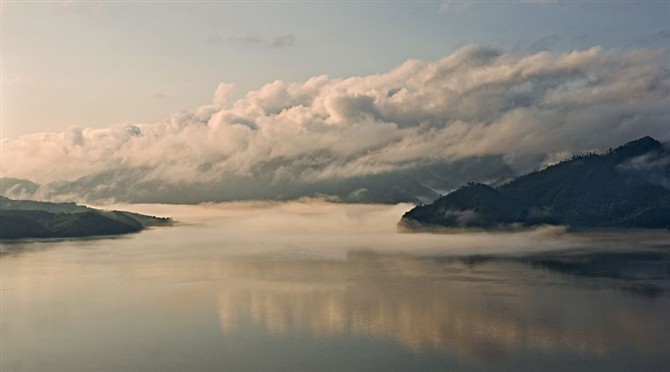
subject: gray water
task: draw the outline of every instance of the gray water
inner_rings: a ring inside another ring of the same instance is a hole
[[[312,200],[289,203],[239,203],[198,206],[141,205],[119,206],[127,210],[177,217],[181,224],[117,238],[1,244],[1,371],[317,371],[544,370],[663,371],[670,365],[670,236],[667,232],[593,233],[568,233],[557,227],[518,233],[403,234],[396,231],[396,220],[410,207],[330,204]]]

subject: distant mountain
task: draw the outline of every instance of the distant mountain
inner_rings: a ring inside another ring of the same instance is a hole
[[[544,169],[517,178],[506,184],[494,188],[483,184],[471,183],[438,199],[431,204],[418,206],[406,213],[400,221],[400,228],[417,229],[433,226],[456,228],[504,228],[545,224],[562,225],[578,228],[635,228],[670,229],[670,151],[652,137],[644,137],[602,154],[591,153],[575,157]]]
[[[446,191],[455,189],[466,181],[488,182],[513,177],[519,174],[500,156],[478,156],[470,158],[414,162],[379,173],[347,176],[335,175],[331,178],[311,179],[298,175],[288,175],[282,179],[276,179],[275,169],[286,167],[286,160],[269,161],[252,169],[248,175],[228,176],[206,181],[173,182],[168,179],[146,177],[152,170],[144,168],[130,168],[108,169],[103,172],[86,175],[74,180],[63,180],[39,184],[27,180],[10,178],[0,178],[0,195],[16,199],[59,200],[75,200],[93,204],[103,204],[113,202],[136,203],[179,203],[196,204],[204,202],[220,202],[242,200],[292,200],[304,197],[320,197],[349,203],[387,203],[394,204],[402,202],[420,203],[433,201]],[[322,168],[315,168],[313,172],[320,172]]]
[[[45,238],[82,237],[125,234],[139,231],[150,226],[163,226],[171,224],[172,220],[168,218],[162,218],[121,211],[105,211],[77,205],[73,203],[54,203],[23,200],[14,200],[0,196],[0,239]]]

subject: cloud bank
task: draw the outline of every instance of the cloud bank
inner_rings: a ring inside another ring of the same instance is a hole
[[[511,170],[539,164],[548,158],[584,151],[605,149],[648,134],[664,142],[670,140],[670,73],[665,52],[656,50],[607,51],[597,47],[568,53],[539,52],[527,55],[516,55],[481,46],[467,46],[440,60],[429,62],[410,60],[386,73],[338,79],[320,75],[303,82],[274,81],[232,103],[227,99],[234,86],[222,83],[217,89],[212,102],[189,112],[178,113],[160,123],[118,124],[105,129],[73,128],[65,133],[38,133],[2,140],[2,176],[29,179],[41,184],[41,197],[67,196],[92,200],[133,201],[192,201],[287,197],[291,194],[330,194],[370,193],[369,183],[379,182],[391,193],[390,183],[405,179],[411,170],[422,169],[412,187],[425,187],[437,194],[454,183],[509,176]],[[437,174],[435,170],[460,174],[464,179],[452,179],[448,173]],[[421,184],[421,178],[438,180],[429,185]],[[349,182],[346,191],[337,185]],[[488,165],[480,172],[472,167]]]

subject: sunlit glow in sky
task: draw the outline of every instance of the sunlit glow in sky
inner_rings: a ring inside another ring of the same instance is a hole
[[[666,1],[594,2],[404,2],[394,3],[356,2],[142,2],[88,1],[42,2],[2,1],[2,138],[37,132],[61,132],[73,127],[106,127],[118,123],[157,122],[183,110],[192,110],[209,101],[220,81],[233,84],[229,102],[272,81],[300,82],[323,73],[334,79],[386,72],[409,59],[437,60],[466,45],[492,46],[515,54],[528,54],[543,50],[563,52],[599,46],[607,50],[654,49],[670,47],[670,3]]]

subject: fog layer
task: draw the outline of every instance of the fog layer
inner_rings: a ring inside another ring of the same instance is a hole
[[[173,217],[182,223],[114,239],[2,243],[3,338],[2,370],[30,370],[83,371],[104,369],[153,371],[212,370],[276,370],[278,365],[287,370],[367,370],[384,364],[380,370],[445,370],[503,370],[663,370],[668,361],[669,299],[670,238],[666,232],[568,234],[557,228],[514,233],[398,234],[394,223],[411,205],[342,205],[313,199],[286,203],[248,202],[202,205],[114,205],[120,209]],[[591,276],[572,271],[566,258],[582,251],[590,254],[628,252],[663,252],[654,261],[661,275],[652,275],[634,256],[627,269],[645,268],[642,276]],[[523,259],[544,256],[544,266]],[[562,265],[549,267],[549,256]]]

